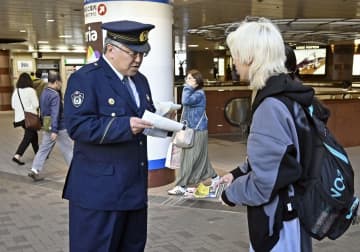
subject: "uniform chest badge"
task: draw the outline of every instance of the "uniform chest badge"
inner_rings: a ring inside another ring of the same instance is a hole
[[[146,98],[149,103],[150,101],[150,97],[147,93],[146,95]]]
[[[71,98],[73,106],[77,108],[81,106],[84,100],[84,93],[82,93],[79,91],[75,91],[71,96]]]
[[[114,105],[115,104],[115,100],[113,98],[109,98],[108,101],[109,106],[110,105]]]

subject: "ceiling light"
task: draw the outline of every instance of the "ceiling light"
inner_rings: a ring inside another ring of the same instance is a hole
[[[68,49],[68,47],[64,45],[62,46],[58,46],[56,50],[59,51],[67,51]]]
[[[59,35],[59,38],[72,38],[72,35]]]
[[[47,22],[55,22],[55,20],[53,19],[48,19]]]
[[[66,58],[65,61],[66,66],[67,64],[70,65],[74,65],[85,64],[85,60],[82,58]]]
[[[87,51],[85,48],[82,48],[78,47],[80,48],[75,48],[70,52],[84,53],[88,52]]]
[[[194,47],[192,48],[199,47],[199,45],[197,44],[189,44],[188,47]]]
[[[356,25],[360,22],[356,21],[339,21],[337,22],[331,23],[332,26],[341,25]]]
[[[41,44],[48,44],[50,42],[46,41],[39,41],[36,43]]]
[[[340,18],[310,18],[304,19],[298,18],[300,19],[295,19],[295,22],[312,23],[329,23],[342,20],[344,19]]]
[[[72,47],[73,51],[80,52],[85,52],[86,50],[84,46],[78,45],[72,45]]]
[[[294,21],[294,19],[272,19],[272,22],[277,23],[282,23]]]
[[[43,45],[45,46],[41,46],[38,50],[40,52],[52,52],[52,50],[50,46],[48,45]]]
[[[18,32],[24,33],[27,31],[25,30],[21,30]]]

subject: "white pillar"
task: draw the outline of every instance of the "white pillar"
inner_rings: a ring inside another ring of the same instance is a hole
[[[85,30],[85,35],[88,45],[87,62],[93,62],[101,56],[104,37],[101,28],[101,23],[124,20],[131,20],[155,25],[154,29],[149,32],[149,42],[151,49],[149,54],[143,61],[140,70],[148,79],[150,86],[154,102],[159,101],[173,101],[173,87],[174,79],[172,30],[173,18],[173,11],[172,0],[149,0],[145,1],[133,0],[84,0]],[[148,137],[148,146],[149,170],[156,170],[164,168],[165,160],[167,149],[170,139]]]

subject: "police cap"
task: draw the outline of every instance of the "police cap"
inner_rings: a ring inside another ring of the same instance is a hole
[[[110,39],[118,42],[137,52],[144,52],[146,53],[150,51],[150,46],[148,43],[148,35],[149,31],[155,27],[154,25],[150,24],[146,24],[134,21],[124,20],[122,21],[118,21],[103,23],[102,28],[107,31],[107,37]]]

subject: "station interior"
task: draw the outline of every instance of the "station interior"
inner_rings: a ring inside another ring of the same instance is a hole
[[[172,43],[171,68],[172,83],[166,84],[171,86],[173,102],[180,103],[185,74],[189,69],[198,69],[204,76],[207,101],[209,144],[209,157],[215,169],[220,175],[224,175],[243,162],[246,157],[246,141],[250,120],[252,93],[247,82],[233,76],[229,70],[234,63],[226,43],[226,36],[238,26],[246,17],[250,20],[265,17],[277,25],[284,39],[295,51],[301,79],[304,84],[314,87],[316,97],[330,109],[331,115],[327,125],[341,144],[346,148],[355,171],[355,191],[360,191],[360,133],[360,121],[360,0],[319,0],[315,2],[307,0],[172,0],[172,33],[168,37]],[[42,77],[45,81],[50,70],[58,70],[63,80],[63,92],[69,76],[87,63],[87,45],[84,1],[78,0],[49,1],[45,0],[1,0],[0,17],[0,127],[0,154],[2,162],[0,171],[0,251],[68,251],[68,241],[67,202],[60,197],[68,168],[56,147],[46,163],[45,180],[34,184],[27,176],[33,157],[32,151],[27,151],[23,158],[26,165],[20,168],[11,162],[11,157],[22,137],[23,131],[12,124],[14,115],[11,105],[11,97],[16,81],[22,72],[34,72],[38,69],[44,70]],[[163,252],[192,251],[248,251],[248,241],[246,217],[246,208],[242,206],[230,209],[212,199],[197,200],[169,196],[166,191],[174,185],[177,170],[164,169],[160,171],[149,171],[149,236],[145,251]],[[314,251],[360,251],[360,226],[355,224],[340,240],[314,241]],[[52,206],[59,206],[55,211]]]

